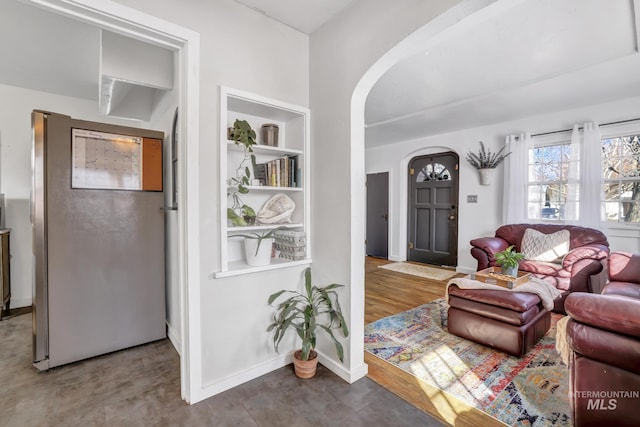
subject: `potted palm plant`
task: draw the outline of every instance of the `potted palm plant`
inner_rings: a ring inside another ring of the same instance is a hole
[[[304,271],[305,283],[304,293],[293,291],[283,290],[273,294],[267,299],[270,306],[282,295],[290,295],[287,299],[278,304],[267,331],[273,331],[273,341],[275,350],[278,351],[278,346],[286,332],[291,329],[295,330],[302,341],[301,348],[294,353],[294,367],[296,375],[301,378],[310,378],[314,376],[317,368],[316,333],[318,328],[326,332],[333,342],[339,361],[343,361],[343,348],[333,333],[333,329],[339,329],[346,338],[349,333],[347,325],[343,316],[335,289],[344,285],[332,284],[322,287],[312,286],[311,270],[308,266]]]
[[[510,153],[504,153],[506,146],[503,146],[498,152],[493,153],[485,148],[484,143],[480,141],[481,148],[477,154],[470,152],[467,155],[466,160],[479,171],[482,185],[489,185],[493,171],[499,164],[503,162]]]
[[[495,257],[496,263],[501,266],[503,274],[508,275],[514,277],[518,277],[518,269],[519,261],[523,259],[524,255],[513,250],[515,249],[513,244],[503,251],[496,253]]]

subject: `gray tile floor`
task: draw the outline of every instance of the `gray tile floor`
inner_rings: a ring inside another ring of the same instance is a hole
[[[180,400],[179,358],[169,341],[164,340],[38,373],[31,365],[31,314],[26,314],[0,321],[0,426],[255,426],[434,426],[442,424],[366,378],[349,385],[321,365],[315,379],[298,380],[288,366],[191,406]]]

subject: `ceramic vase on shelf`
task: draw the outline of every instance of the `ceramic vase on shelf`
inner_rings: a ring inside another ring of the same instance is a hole
[[[485,168],[481,169],[478,169],[480,176],[481,185],[490,185],[494,171],[496,169],[490,168]]]
[[[252,238],[244,238],[244,247],[247,264],[251,266],[262,266],[269,265],[271,261],[272,248],[274,240],[273,238],[256,239]]]

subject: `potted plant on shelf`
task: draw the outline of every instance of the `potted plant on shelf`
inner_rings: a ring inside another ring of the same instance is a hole
[[[484,143],[480,141],[481,148],[477,154],[471,152],[467,153],[467,161],[479,171],[482,185],[489,185],[493,171],[510,153],[504,153],[506,146],[503,146],[498,152],[493,153],[485,148]]]
[[[508,275],[514,277],[518,277],[518,268],[520,260],[524,259],[524,254],[514,251],[514,245],[512,245],[503,251],[496,253],[495,257],[496,263],[501,266],[503,274]]]
[[[251,207],[243,203],[240,196],[249,192],[249,186],[251,182],[251,169],[247,163],[250,162],[251,166],[255,166],[256,160],[252,148],[256,143],[256,134],[247,121],[236,119],[233,128],[229,128],[228,135],[229,139],[233,141],[235,145],[241,146],[243,150],[243,159],[237,167],[233,176],[228,179],[227,184],[227,194],[232,200],[232,207],[227,209],[227,217],[233,226],[245,226],[251,223],[251,218],[255,219],[255,213]]]
[[[316,335],[317,327],[325,331],[329,336],[334,344],[339,361],[343,361],[343,347],[334,335],[333,330],[337,329],[341,330],[343,336],[347,337],[349,333],[348,328],[344,319],[335,289],[344,285],[332,284],[322,287],[312,286],[311,270],[308,266],[304,271],[305,283],[304,293],[293,291],[283,290],[271,295],[268,300],[270,306],[283,294],[290,294],[291,296],[278,304],[267,331],[273,331],[274,348],[278,352],[278,346],[286,332],[291,328],[295,330],[302,341],[301,349],[294,352],[294,367],[296,375],[301,378],[310,378],[314,376],[317,368]]]
[[[229,237],[244,237],[244,251],[247,264],[251,266],[262,266],[269,265],[271,261],[272,250],[274,241],[274,233],[284,227],[278,227],[278,228],[270,230],[266,232],[255,232],[244,234],[234,234]]]

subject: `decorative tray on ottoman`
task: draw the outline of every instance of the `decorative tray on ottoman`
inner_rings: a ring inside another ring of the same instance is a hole
[[[471,278],[486,283],[496,284],[496,285],[511,289],[521,284],[529,281],[530,273],[522,271],[518,271],[518,278],[502,274],[502,269],[499,267],[489,267],[489,268],[472,273],[468,276]]]

